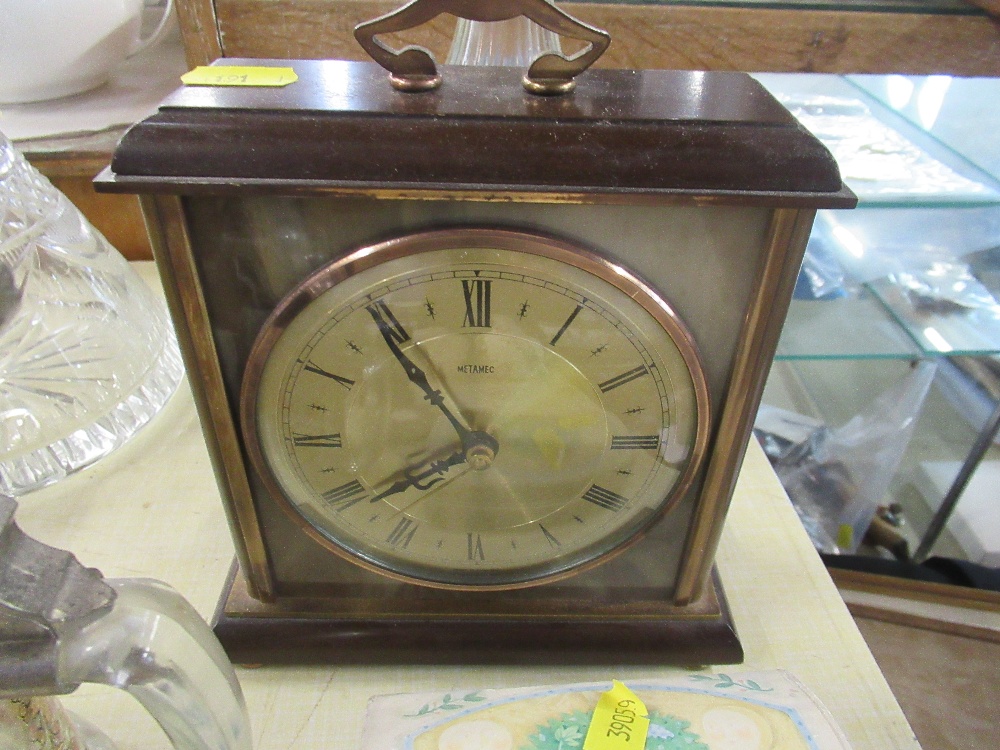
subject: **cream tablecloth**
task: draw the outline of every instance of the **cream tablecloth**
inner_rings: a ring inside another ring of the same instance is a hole
[[[856,750],[884,750],[919,747],[904,716],[756,442],[748,452],[718,555],[718,564],[746,655],[744,670],[784,668],[793,672],[826,704]],[[161,413],[137,437],[96,466],[22,499],[17,521],[25,531],[46,543],[73,551],[84,564],[101,569],[107,577],[154,577],[173,585],[208,619],[212,617],[234,551],[186,381]],[[323,666],[238,669],[251,715],[254,745],[262,750],[352,750],[358,746],[366,703],[372,695],[409,691],[499,687],[668,676],[678,671],[669,667],[522,667]],[[163,733],[130,697],[109,688],[87,686],[65,700],[70,709],[99,724],[123,750],[156,750],[170,747]],[[143,264],[140,271],[155,283],[155,266]]]

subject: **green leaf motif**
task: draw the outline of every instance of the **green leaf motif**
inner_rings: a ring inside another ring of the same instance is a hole
[[[700,736],[689,729],[691,723],[672,716],[653,711],[649,715],[650,724],[647,736],[645,750],[709,750],[708,746],[700,740]]]
[[[487,700],[476,691],[465,695],[462,699],[457,699],[450,693],[444,695],[438,703],[434,704],[426,704],[413,714],[405,714],[409,718],[414,718],[436,713],[442,711],[453,711],[465,708],[467,704],[481,702]]]
[[[564,725],[556,729],[554,735],[559,742],[560,746],[573,747],[579,746],[582,742],[584,737],[578,726],[572,725]]]
[[[710,675],[692,674],[689,678],[700,681],[709,681],[717,683],[713,686],[718,689],[727,689],[737,687],[747,690],[761,692],[771,692],[774,688],[764,688],[760,684],[753,680],[747,680],[744,682],[734,680],[727,674],[721,673],[717,675]]]
[[[718,688],[725,689],[734,686],[736,683],[727,675],[721,672],[718,676],[719,683],[715,685]]]
[[[591,712],[574,711],[561,716],[537,727],[537,733],[529,737],[529,745],[523,747],[522,750],[571,750],[581,747],[591,720]]]
[[[593,713],[576,711],[561,716],[537,727],[536,732],[529,737],[529,744],[524,746],[519,750],[578,750],[582,747]],[[673,716],[653,712],[649,714],[650,723],[645,750],[709,750],[708,746],[701,742],[699,736],[689,730],[690,723]]]

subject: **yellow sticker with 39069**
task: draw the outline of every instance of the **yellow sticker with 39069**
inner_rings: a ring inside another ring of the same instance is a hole
[[[593,715],[582,750],[642,750],[645,745],[649,724],[646,708],[640,699],[624,684],[615,679],[612,689],[602,694]]]

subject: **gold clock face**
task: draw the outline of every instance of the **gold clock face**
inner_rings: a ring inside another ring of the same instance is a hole
[[[688,486],[706,449],[708,421],[707,389],[692,338],[669,306],[630,272],[583,249],[555,240],[507,230],[459,229],[416,234],[359,251],[320,270],[292,291],[265,324],[249,358],[240,405],[249,455],[272,495],[312,537],[333,551],[378,572],[433,587],[498,588],[534,585],[590,566],[625,548],[668,511]]]

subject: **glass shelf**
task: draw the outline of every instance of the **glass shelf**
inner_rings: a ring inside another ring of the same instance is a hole
[[[859,426],[873,431],[893,424],[875,404],[888,393],[890,408],[908,400],[890,398],[920,370],[933,373],[930,388],[912,407],[913,433],[882,477],[889,485],[873,502],[904,508],[905,525],[897,530],[920,558],[933,546],[933,553],[993,565],[1000,556],[995,543],[995,514],[981,512],[991,497],[980,488],[967,499],[958,483],[959,469],[1000,466],[1000,450],[989,430],[1000,394],[1000,144],[1000,79],[954,79],[949,77],[789,75],[766,74],[758,78],[832,150],[847,184],[860,196],[857,210],[818,212],[763,402],[797,419],[810,418],[829,434],[854,436]],[[854,482],[874,481],[863,460],[812,446],[818,465],[837,454]],[[961,503],[948,502],[940,516],[950,523],[938,544],[939,521],[931,518],[945,496],[963,498]],[[823,510],[832,518],[840,512],[835,502]]]
[[[792,300],[775,358],[785,361],[818,359],[909,359],[966,356],[979,357],[1000,355],[1000,309],[935,309],[941,303],[933,302],[922,305],[919,297],[887,279],[863,286],[851,296],[830,300]]]
[[[906,359],[963,355],[980,356],[1000,354],[1000,252],[989,252],[1000,247],[1000,181],[979,165],[1000,164],[1000,147],[986,137],[987,146],[978,149],[954,121],[979,112],[984,105],[974,103],[963,109],[945,95],[932,122],[920,94],[934,77],[906,79],[914,93],[904,102],[890,76],[854,76],[763,74],[757,77],[828,146],[840,165],[846,183],[859,195],[859,207],[851,211],[820,211],[817,217],[800,281],[778,349],[778,359]],[[992,114],[981,117],[986,129],[994,119],[1000,126],[1000,111],[994,105]],[[897,102],[897,110],[883,104],[882,100]],[[933,132],[924,131],[922,124],[934,125]],[[994,279],[992,289],[980,279]],[[1000,82],[989,84],[1000,94]],[[827,278],[814,279],[816,270]]]
[[[927,265],[910,259],[909,267],[901,255],[886,254],[883,273],[863,283],[834,232],[841,226],[825,213],[816,222],[777,351],[778,360],[829,359],[900,359],[1000,355],[1000,247],[958,258],[926,256]],[[927,219],[933,220],[934,212],[925,211]]]
[[[921,356],[920,350],[875,296],[863,287],[854,296],[832,300],[792,300],[775,359],[784,361],[836,359],[915,359]],[[849,321],[864,321],[864,326],[852,325]]]
[[[942,296],[924,294],[919,278],[915,284],[907,284],[895,279],[882,279],[868,286],[898,323],[916,343],[924,356],[991,356],[1000,354],[1000,306],[991,297],[980,305],[965,306]]]
[[[1000,99],[1000,78],[961,78],[949,76],[853,75],[844,79],[874,98],[884,106],[923,130],[943,144],[995,178],[1000,178],[1000,109],[996,104]]]
[[[757,78],[810,130],[828,147],[837,160],[846,183],[859,196],[859,208],[945,208],[1000,207],[1000,182],[969,159],[844,77],[818,74],[757,74]],[[869,78],[869,88],[878,88],[872,83],[874,76]]]

